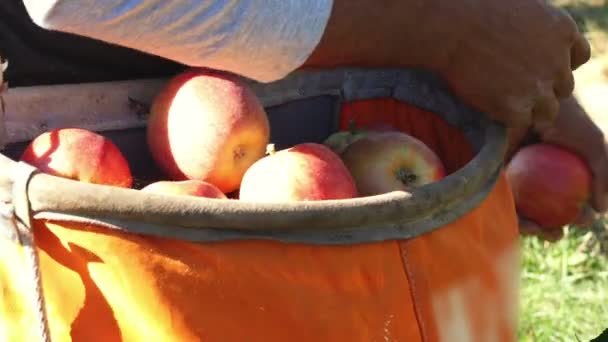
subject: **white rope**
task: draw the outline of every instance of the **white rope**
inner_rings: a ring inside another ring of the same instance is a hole
[[[34,311],[36,315],[37,325],[39,336],[41,342],[51,342],[48,324],[47,314],[45,308],[45,303],[42,284],[39,259],[37,251],[33,232],[21,223],[17,223],[19,227],[20,236],[27,264],[31,278],[30,284],[32,285],[31,292],[33,294],[32,299],[32,303],[34,307]]]
[[[34,312],[36,316],[37,326],[40,342],[51,342],[49,329],[41,277],[40,265],[32,222],[27,189],[30,178],[37,170],[32,166],[22,162],[18,162],[13,172],[13,204],[14,214],[13,221],[15,225],[21,246],[23,247],[26,265],[26,269],[29,271],[31,288],[31,296]]]

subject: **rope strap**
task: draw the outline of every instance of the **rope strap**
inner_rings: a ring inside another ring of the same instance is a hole
[[[34,234],[32,227],[30,208],[27,193],[28,183],[34,173],[38,172],[35,168],[25,163],[19,162],[15,168],[13,188],[14,222],[18,234],[19,240],[24,250],[27,268],[30,272],[31,282],[32,303],[36,317],[39,336],[41,342],[51,342],[50,336],[44,296],[40,268],[40,264],[38,256]]]

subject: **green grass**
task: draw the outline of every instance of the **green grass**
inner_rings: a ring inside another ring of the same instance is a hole
[[[522,260],[519,341],[588,341],[597,336],[608,327],[608,257],[595,250],[587,250],[583,248],[593,236],[591,232],[573,228],[565,228],[565,237],[557,243],[549,243],[534,237],[526,237],[522,239]]]

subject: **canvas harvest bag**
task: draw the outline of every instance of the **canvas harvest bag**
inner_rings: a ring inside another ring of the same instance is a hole
[[[136,103],[148,103],[167,79],[155,79],[10,88],[4,95],[6,110],[2,122],[6,134],[0,162],[0,341],[128,341],[515,341],[518,273],[518,230],[511,194],[501,170],[507,135],[502,127],[460,104],[429,74],[413,70],[377,69],[337,69],[320,71],[302,70],[271,84],[250,83],[269,113],[273,141],[280,148],[306,141],[320,141],[339,128],[346,128],[352,119],[359,125],[376,121],[389,122],[424,141],[441,157],[450,175],[440,181],[411,191],[345,200],[304,203],[264,204],[239,201],[167,196],[74,181],[43,174],[17,160],[26,142],[50,128],[76,126],[96,130],[112,138],[127,156],[140,185],[163,177],[156,172],[145,145],[145,114]]]

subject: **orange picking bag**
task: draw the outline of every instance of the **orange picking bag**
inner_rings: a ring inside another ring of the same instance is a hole
[[[0,257],[0,341],[317,341],[512,341],[516,339],[518,274],[519,270],[517,221],[512,197],[501,168],[507,140],[504,129],[451,97],[438,80],[421,71],[384,69],[338,69],[321,71],[299,71],[273,84],[250,83],[269,113],[273,141],[280,148],[306,141],[320,142],[337,129],[377,122],[390,123],[422,140],[441,157],[449,175],[440,181],[414,190],[353,199],[305,203],[267,204],[185,197],[181,198],[85,183],[49,176],[16,160],[27,142],[45,129],[61,126],[77,126],[99,131],[113,139],[129,159],[140,186],[163,177],[156,172],[145,146],[145,116],[125,104],[131,99],[148,102],[166,80],[160,79],[10,89],[6,95],[7,145],[0,159],[1,218]],[[18,106],[18,102],[32,101],[29,107]]]

